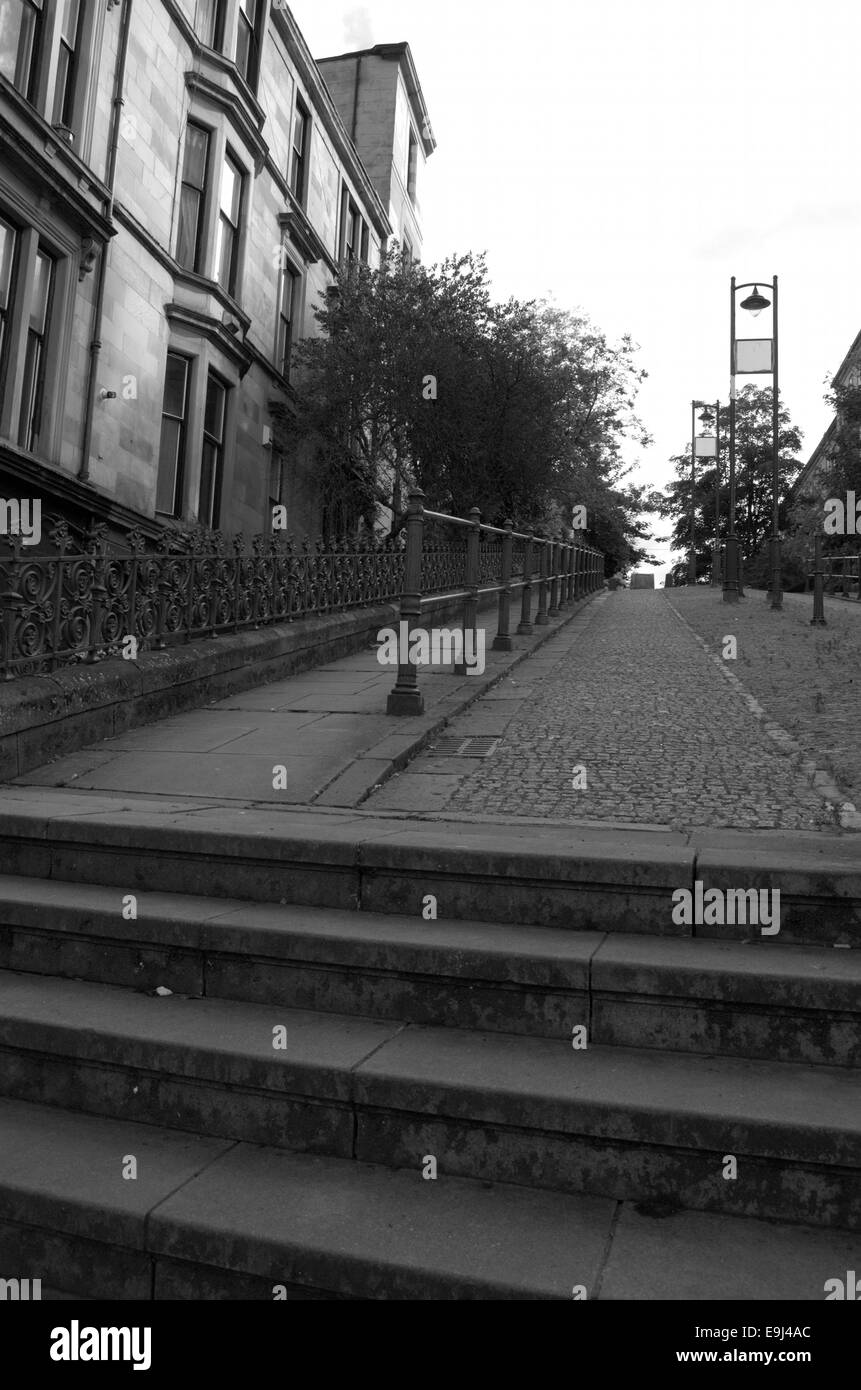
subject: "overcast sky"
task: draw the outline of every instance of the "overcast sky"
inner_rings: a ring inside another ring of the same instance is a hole
[[[315,58],[383,42],[410,42],[438,142],[421,190],[427,263],[456,251],[486,250],[497,296],[552,297],[563,307],[583,309],[609,335],[632,334],[649,377],[640,398],[640,412],[655,442],[640,458],[642,479],[662,486],[671,474],[667,460],[689,440],[691,399],[727,400],[729,388],[729,280],[780,277],[781,395],[804,434],[806,459],[828,424],[823,380],[835,371],[861,326],[861,174],[857,97],[861,26],[859,0],[588,0],[433,0],[372,0],[362,7],[331,0],[290,0]],[[750,332],[771,330],[765,315]]]

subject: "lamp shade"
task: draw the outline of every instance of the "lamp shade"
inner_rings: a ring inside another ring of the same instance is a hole
[[[771,301],[763,296],[759,291],[758,286],[754,286],[754,293],[741,303],[741,308],[756,317],[771,305]]]

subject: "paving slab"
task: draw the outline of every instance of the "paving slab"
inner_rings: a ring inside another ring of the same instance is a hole
[[[226,1086],[253,1086],[346,1102],[350,1096],[350,1072],[400,1028],[401,1024],[221,1000],[150,997],[111,986],[0,971],[0,1037],[5,1045],[122,1067],[215,1081]],[[284,1047],[274,1048],[273,1027],[285,1026]]]
[[[242,1145],[159,1207],[150,1220],[149,1245],[157,1254],[252,1272],[280,1284],[296,1281],[364,1297],[461,1299],[465,1298],[570,1299],[575,1284],[594,1290],[611,1228],[614,1204],[606,1199],[561,1196],[455,1180],[425,1182],[420,1171],[396,1172],[381,1167],[284,1154]]]
[[[599,1297],[603,1300],[687,1300],[707,1302],[730,1301],[823,1301],[828,1278],[845,1278],[846,1269],[861,1269],[861,1234],[849,1232],[829,1231],[736,1217],[693,1212],[660,1216],[641,1214],[632,1203],[624,1203],[614,1231],[612,1244],[602,1273]],[[698,1321],[704,1325],[725,1325],[721,1314],[710,1320],[703,1314]]]
[[[861,1156],[861,1112],[856,1075],[841,1069],[596,1046],[575,1053],[569,1042],[410,1027],[385,1044],[355,1072],[356,1101],[363,1105],[511,1126],[653,1144],[670,1143],[689,1149],[733,1152],[734,1143],[746,1154],[857,1168]],[[574,1018],[572,1027],[587,1020]]]
[[[176,752],[170,753],[151,752],[121,753],[109,761],[74,778],[78,787],[123,792],[131,789],[143,793],[158,792],[167,796],[192,790],[197,796],[245,801],[306,803],[312,799],[326,781],[338,772],[342,759],[337,750],[321,760],[312,756],[285,755],[276,744],[267,755],[256,754],[232,755],[222,747],[204,758],[201,754]],[[276,765],[287,767],[287,789],[280,791],[273,789],[273,770]]]
[[[230,1148],[224,1140],[156,1130],[130,1122],[78,1116],[63,1110],[0,1098],[0,1218],[37,1224],[44,1222],[62,1231],[97,1240],[122,1243],[143,1248],[147,1216],[151,1210]],[[124,1157],[130,1153],[138,1159],[138,1176],[134,1182],[123,1178]]]

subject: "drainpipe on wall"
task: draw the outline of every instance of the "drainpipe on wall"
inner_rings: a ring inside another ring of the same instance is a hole
[[[100,339],[109,254],[111,241],[104,242],[99,264],[97,290],[93,313],[93,335],[90,346],[90,358],[80,466],[77,479],[84,482],[89,481],[90,463],[98,368],[102,344]],[[106,184],[109,191],[105,204],[105,215],[108,221],[112,221],[114,204],[114,188],[122,108],[124,104],[123,94],[133,0],[123,0],[117,67],[115,76]]]

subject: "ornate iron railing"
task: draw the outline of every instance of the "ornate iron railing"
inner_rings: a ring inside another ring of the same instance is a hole
[[[599,553],[580,544],[482,526],[476,512],[469,521],[423,511],[420,532],[413,528],[392,539],[292,541],[282,536],[245,540],[203,530],[164,532],[154,547],[139,533],[129,533],[124,547],[108,540],[106,526],[99,524],[83,536],[61,521],[41,540],[38,551],[25,546],[21,536],[0,536],[0,674],[5,679],[51,672],[60,666],[167,648],[194,640],[385,603],[402,602],[407,588],[423,596],[467,597],[471,619],[478,597],[499,593],[501,613],[515,589],[524,591],[524,621],[528,624],[533,582],[539,597],[538,623],[576,596],[593,591],[604,571]],[[499,647],[508,642],[507,618],[496,639]],[[413,576],[407,581],[408,545],[412,544]]]
[[[421,630],[423,608],[439,593],[463,603],[462,650],[477,651],[477,613],[481,601],[498,595],[498,625],[492,648],[497,651],[512,651],[511,604],[515,590],[522,596],[518,634],[526,636],[558,615],[573,602],[598,591],[604,584],[604,556],[574,533],[555,537],[515,533],[512,521],[502,528],[482,524],[480,511],[473,508],[468,520],[426,510],[424,493],[415,489],[410,495],[404,562],[404,585],[401,601],[401,625],[407,632]],[[423,713],[424,705],[416,666],[400,641],[399,674],[386,706],[390,715],[411,716]],[[468,664],[456,656],[456,672],[466,674]],[[533,594],[539,599],[533,621]]]
[[[384,541],[306,541],[297,545],[282,537],[246,541],[209,532],[166,532],[154,551],[137,532],[128,536],[126,548],[107,543],[105,526],[96,526],[76,545],[69,527],[61,523],[52,530],[38,554],[23,545],[20,537],[0,538],[0,671],[5,679],[48,672],[66,664],[121,655],[127,638],[135,638],[138,651],[157,650],[196,639],[398,600],[404,586],[404,538]]]

